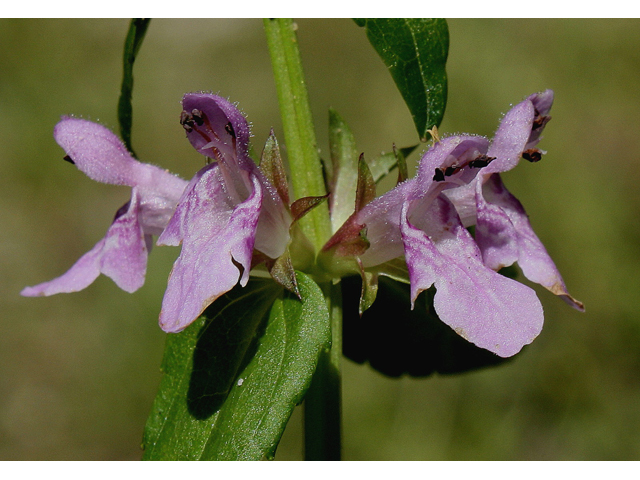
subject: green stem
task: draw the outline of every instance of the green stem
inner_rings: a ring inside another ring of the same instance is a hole
[[[341,363],[342,341],[342,308],[341,285],[337,284],[324,284],[323,289],[329,306],[332,340],[331,350],[322,353],[310,387],[305,397],[304,410],[305,452],[305,460],[341,460]]]
[[[121,134],[124,143],[128,150],[135,156],[131,143],[132,113],[132,105],[131,101],[133,86],[133,67],[136,57],[144,39],[150,20],[151,19],[132,19],[129,28],[125,42],[123,58],[123,78],[121,86],[121,92],[118,103],[118,116]]]
[[[291,175],[294,197],[299,198],[311,196],[324,196],[326,192],[322,167],[317,149],[315,134],[297,39],[295,23],[290,19],[265,19],[264,23],[273,69],[281,113]],[[331,234],[328,204],[323,202],[302,219],[300,223],[302,230],[312,243],[318,252]]]

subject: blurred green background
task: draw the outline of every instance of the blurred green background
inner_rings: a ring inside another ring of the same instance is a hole
[[[494,133],[502,114],[528,94],[551,87],[557,96],[541,147],[549,152],[539,164],[524,163],[504,177],[509,189],[525,204],[535,229],[559,267],[572,294],[586,304],[587,314],[578,314],[545,290],[538,289],[547,321],[542,335],[512,363],[463,376],[389,379],[367,367],[344,360],[344,457],[348,460],[640,460],[640,312],[638,308],[640,249],[640,139],[640,22],[636,20],[450,20],[449,101],[441,132]],[[159,367],[165,336],[156,324],[167,275],[179,249],[158,247],[151,255],[146,285],[132,296],[121,291],[105,276],[80,293],[42,298],[21,298],[19,290],[62,274],[103,236],[116,210],[129,198],[128,188],[96,184],[63,160],[64,153],[53,140],[52,131],[61,114],[76,114],[117,129],[116,107],[121,79],[121,52],[129,20],[0,20],[0,310],[2,317],[0,344],[0,460],[121,460],[141,458],[141,435],[160,377]],[[260,149],[272,126],[281,138],[282,128],[261,20],[183,20],[153,19],[135,67],[133,144],[140,158],[189,178],[204,162],[188,143],[178,122],[182,94],[207,89],[236,101],[252,123],[255,143]],[[328,107],[334,107],[352,127],[360,150],[370,156],[418,141],[411,118],[390,76],[360,30],[351,20],[298,20],[298,32],[322,154],[327,155]],[[276,459],[302,459],[301,414],[296,410],[281,443]]]

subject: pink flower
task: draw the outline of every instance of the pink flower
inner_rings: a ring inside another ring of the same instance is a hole
[[[182,245],[182,251],[171,272],[160,315],[160,325],[166,332],[178,332],[187,327],[216,299],[239,283],[244,286],[248,281],[255,250],[267,257],[274,259],[283,254],[289,242],[289,230],[291,216],[275,188],[266,178],[248,155],[249,128],[244,116],[229,102],[215,94],[185,94],[181,119],[189,140],[197,151],[215,161],[197,173],[184,191],[174,215],[158,240],[159,245]]]
[[[339,257],[356,257],[362,269],[377,274],[389,274],[388,265],[397,265],[396,259],[405,257],[413,303],[421,292],[435,285],[434,307],[440,319],[469,341],[502,357],[512,356],[539,334],[543,324],[542,307],[534,291],[527,286],[499,274],[497,270],[518,261],[526,277],[540,283],[560,295],[576,308],[582,309],[582,304],[570,297],[555,266],[534,233],[520,204],[503,186],[497,173],[514,167],[522,155],[536,161],[543,153],[535,148],[542,130],[548,119],[547,114],[552,102],[552,91],[531,96],[514,107],[504,118],[492,142],[482,137],[466,135],[451,136],[435,142],[421,160],[417,175],[355,212],[325,245],[324,252]],[[476,224],[475,240],[465,227]]]
[[[112,278],[119,287],[128,292],[133,292],[142,286],[145,279],[147,256],[152,244],[151,237],[162,232],[174,211],[178,200],[188,182],[153,165],[142,163],[133,158],[116,135],[101,125],[82,119],[64,117],[54,129],[54,138],[67,154],[66,158],[89,177],[99,182],[132,187],[131,199],[117,211],[115,217],[104,238],[82,257],[63,275],[50,281],[31,287],[27,287],[20,293],[25,296],[44,296],[82,290],[88,286],[102,273]]]

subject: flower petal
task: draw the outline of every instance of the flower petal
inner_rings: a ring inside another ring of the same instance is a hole
[[[459,216],[465,227],[476,225],[476,189],[478,184],[482,179],[482,175],[478,175],[473,181],[466,185],[463,185],[456,188],[445,190],[443,193],[455,206]]]
[[[334,247],[337,255],[353,255],[353,244],[366,228],[366,237],[370,242],[369,248],[360,256],[365,267],[375,266],[402,255],[403,251],[400,232],[401,212],[403,203],[408,199],[421,198],[421,204],[426,205],[435,200],[443,190],[463,185],[473,180],[480,169],[469,166],[471,162],[486,153],[489,143],[485,137],[466,135],[447,137],[435,143],[423,156],[420,162],[418,173],[415,178],[402,183],[392,190],[370,202],[356,214],[352,215],[325,245],[322,250],[328,250]],[[442,178],[436,181],[435,174],[436,170],[441,172]]]
[[[512,264],[517,261],[524,275],[530,280],[543,286],[555,294],[560,296],[569,304],[580,311],[584,310],[583,304],[570,296],[559,272],[543,245],[534,232],[522,204],[509,192],[501,181],[499,173],[490,176],[477,196],[477,217],[476,240],[481,250],[485,265],[495,270]]]
[[[144,283],[148,256],[147,241],[141,224],[139,220],[140,202],[137,188],[133,188],[130,206],[127,211],[115,220],[109,229],[105,238],[105,244],[103,249],[100,269],[102,273],[110,277],[122,289],[131,293],[140,288]]]
[[[244,173],[249,176],[254,190],[245,201],[235,204],[228,191],[220,164],[211,164],[199,172],[199,179],[190,185],[167,228],[167,233],[158,240],[173,244],[177,241],[182,241],[182,251],[171,272],[160,315],[160,327],[167,332],[179,332],[191,323],[217,298],[238,284],[245,285],[248,279],[256,232],[262,200],[262,186],[255,175]]]
[[[238,162],[242,164],[248,160],[248,145],[250,133],[248,123],[240,111],[229,101],[216,95],[205,93],[187,93],[182,99],[183,111],[181,117],[181,122],[187,132],[187,137],[193,146],[199,153],[217,160],[224,160],[228,162]]]
[[[187,184],[186,181],[156,166],[140,162],[132,157],[118,137],[104,126],[87,120],[65,117],[54,128],[54,137],[78,169],[94,180],[104,183],[138,187],[138,194],[140,195],[141,221],[145,234],[158,235],[162,232],[173,212],[182,192]]]
[[[403,205],[401,230],[411,282],[412,302],[420,292],[435,285],[434,306],[441,320],[469,341],[502,357],[512,356],[537,336],[541,330],[543,322],[542,308],[533,290],[519,283],[500,275],[482,264],[479,251],[470,235],[460,222],[453,205],[443,196],[439,196],[425,214],[411,220],[416,226],[412,225],[407,217],[410,209],[408,202]]]
[[[530,95],[527,99],[532,102],[536,116],[532,130],[525,149],[533,148],[539,142],[540,136],[546,124],[551,117],[548,115],[552,106],[554,98],[554,93],[551,89],[546,91]]]
[[[108,230],[106,236],[95,245],[89,252],[84,255],[63,275],[53,280],[31,287],[27,287],[20,293],[24,296],[47,296],[59,293],[66,293],[80,291],[88,286],[102,273],[112,278],[119,287],[128,292],[132,293],[143,285],[146,271],[147,255],[147,248],[144,234],[138,218],[139,210],[139,195],[134,187],[131,201],[123,207],[124,212],[116,218]]]
[[[445,194],[454,204],[465,226],[475,225],[476,215],[476,190],[478,182],[484,182],[489,175],[493,173],[507,171],[515,167],[526,150],[531,149],[539,142],[539,138],[549,118],[547,115],[553,102],[553,91],[548,90],[541,93],[531,95],[511,109],[503,118],[487,152],[487,156],[495,158],[489,165],[483,168],[475,179],[469,184],[446,190]]]
[[[185,235],[185,230],[186,226],[185,217],[189,209],[195,207],[194,202],[187,202],[189,198],[197,194],[192,192],[203,176],[209,171],[218,167],[214,164],[209,164],[197,172],[184,189],[178,201],[173,214],[166,226],[158,238],[156,244],[160,246],[166,245],[171,246],[176,246],[180,245]],[[227,202],[227,208],[232,208],[232,202]]]
[[[458,135],[444,138],[434,143],[430,149],[425,153],[420,161],[416,178],[424,192],[430,189],[439,191],[435,196],[444,189],[466,184],[473,180],[479,170],[478,168],[468,168],[469,163],[480,155],[487,153],[489,142],[486,138],[474,135]],[[435,181],[434,174],[438,170],[442,170],[442,180]],[[447,167],[451,167],[451,173],[447,172]]]
[[[486,155],[497,158],[483,170],[483,174],[508,171],[516,166],[520,159],[531,134],[535,113],[534,107],[531,100],[527,99],[512,108],[503,118]]]
[[[81,291],[92,283],[99,276],[100,272],[99,266],[101,253],[106,239],[103,238],[88,252],[81,257],[65,274],[50,281],[39,284],[35,286],[26,287],[21,291],[21,295],[27,297],[48,296],[60,293],[67,293]]]
[[[81,171],[94,180],[104,183],[122,185],[135,186],[141,173],[142,164],[133,158],[117,136],[105,127],[96,123],[86,120],[68,117],[64,117],[54,128],[54,137],[58,144],[62,147],[73,162]]]

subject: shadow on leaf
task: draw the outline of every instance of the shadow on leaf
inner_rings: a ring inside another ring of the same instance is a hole
[[[227,398],[240,373],[256,353],[258,339],[263,335],[269,311],[275,297],[270,293],[271,302],[264,302],[264,295],[243,295],[243,290],[237,287],[228,294],[220,298],[202,314],[207,319],[198,334],[198,338],[193,354],[193,364],[187,396],[187,406],[190,414],[198,420],[209,418],[219,410]]]

